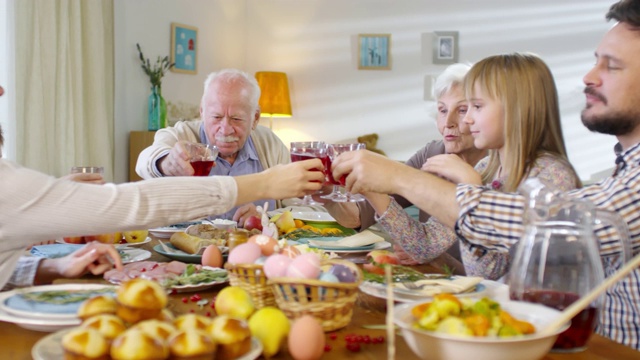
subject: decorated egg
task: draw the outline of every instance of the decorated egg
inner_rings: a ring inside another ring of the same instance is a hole
[[[260,248],[263,255],[268,256],[272,255],[274,252],[278,252],[279,248],[277,240],[269,236],[262,234],[258,234],[250,237],[247,242],[256,243]]]
[[[275,254],[267,258],[263,268],[265,274],[267,278],[283,277],[286,276],[287,270],[293,260],[285,255],[279,254]]]
[[[320,274],[319,280],[322,281],[335,283],[339,283],[341,281],[333,274],[325,272],[324,272]]]
[[[300,250],[294,246],[291,246],[287,245],[289,246],[284,246],[281,252],[281,254],[285,255],[292,259],[296,258],[298,256],[301,254]]]
[[[306,253],[297,257],[292,261],[287,270],[286,276],[294,278],[317,279],[320,274],[320,258],[314,253]]]
[[[256,244],[247,242],[239,245],[233,248],[229,254],[227,261],[232,264],[251,264],[255,262],[261,255],[261,251],[260,247]]]
[[[335,264],[329,269],[328,273],[335,275],[340,282],[347,283],[352,283],[356,281],[356,276],[352,270],[348,267],[344,265],[340,264]]]

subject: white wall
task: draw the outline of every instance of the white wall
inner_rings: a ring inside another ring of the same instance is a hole
[[[580,123],[579,113],[584,103],[582,77],[593,64],[595,47],[608,27],[603,16],[613,0],[539,0],[535,2],[507,0],[462,0],[445,2],[440,0],[188,0],[115,0],[116,36],[116,124],[117,131],[116,181],[125,181],[127,177],[127,131],[146,129],[146,98],[148,94],[148,81],[139,66],[135,49],[136,41],[142,45],[146,56],[169,54],[170,22],[179,22],[199,27],[198,75],[170,73],[163,82],[163,94],[168,101],[199,102],[203,80],[209,72],[226,67],[237,67],[251,73],[262,70],[285,71],[289,77],[294,116],[289,119],[274,119],[274,129],[285,142],[316,139],[332,142],[376,131],[380,136],[378,146],[394,159],[406,159],[426,142],[439,137],[431,117],[432,103],[424,101],[425,76],[437,75],[446,66],[431,64],[430,33],[434,31],[460,31],[460,61],[473,62],[492,54],[517,51],[530,51],[541,55],[553,70],[559,90],[564,129],[570,158],[582,178],[612,165],[613,158],[611,149],[615,141],[612,137],[587,133]],[[392,70],[387,71],[358,70],[356,60],[357,35],[364,33],[391,33]]]

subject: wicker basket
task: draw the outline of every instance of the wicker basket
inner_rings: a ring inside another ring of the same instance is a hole
[[[363,276],[361,270],[352,262],[338,259],[322,260],[322,266],[328,265],[339,264],[349,267],[356,275],[356,281],[352,283],[335,283],[322,281],[314,279],[303,279],[283,277],[270,279],[268,283],[272,285],[278,307],[292,320],[307,314],[312,316],[319,320],[325,332],[335,330],[346,326],[351,320],[359,286]]]
[[[276,302],[274,296],[272,288],[267,282],[267,279],[264,273],[262,265],[250,264],[233,264],[227,263],[223,266],[228,270],[230,284],[244,289],[250,294],[256,308],[259,309],[268,306],[276,306]]]

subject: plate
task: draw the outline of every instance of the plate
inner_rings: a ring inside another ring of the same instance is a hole
[[[41,339],[33,346],[31,354],[34,360],[64,360],[64,350],[61,343],[64,336],[69,331],[68,329],[55,332],[46,336]],[[251,347],[249,352],[238,358],[235,360],[253,360],[259,357],[263,349],[262,345],[256,337],[252,337],[251,342]]]
[[[189,226],[202,223],[202,221],[193,221],[189,222],[185,222],[176,224],[170,226],[154,228],[153,229],[149,229],[149,233],[154,236],[161,238],[170,238],[174,233],[186,230]]]
[[[97,284],[57,284],[55,285],[36,286],[27,288],[18,289],[6,292],[0,293],[0,310],[11,316],[27,319],[64,320],[73,323],[77,322],[77,311],[83,300],[65,304],[53,304],[46,302],[37,302],[26,300],[20,295],[25,293],[46,292],[71,291],[84,290],[97,290],[112,289],[115,295],[115,287],[109,285]]]
[[[152,240],[149,236],[145,240],[137,243],[123,243],[115,244],[117,248],[118,247],[125,247],[140,246],[149,242]],[[63,244],[68,244],[63,239],[59,238],[55,240],[56,243]]]
[[[118,249],[122,259],[123,264],[126,264],[139,261],[145,260],[150,258],[152,254],[151,252],[143,249],[131,248],[123,247]]]
[[[365,253],[374,250],[381,250],[390,248],[392,245],[391,243],[386,241],[374,243],[372,247],[364,249],[364,247],[350,249],[342,248],[334,250],[329,250],[323,247],[322,250],[327,250],[327,251],[339,254],[346,254]]]
[[[494,298],[504,290],[503,288],[507,288],[507,285],[495,281],[487,280],[482,280],[476,287],[475,291],[458,294],[453,294],[457,297],[472,297],[480,295],[487,296]],[[396,302],[405,303],[431,299],[432,297],[419,292],[413,292],[409,290],[397,288],[394,288],[394,299]],[[386,286],[383,284],[367,281],[363,281],[359,286],[360,290],[365,293],[372,296],[383,299],[387,299]]]
[[[307,243],[310,248],[316,248],[329,251],[343,250],[358,251],[369,251],[374,249],[375,243],[370,244],[356,247],[334,246],[333,247],[333,243],[344,238],[342,237],[320,237],[316,238],[306,238],[300,239],[300,242]],[[309,240],[314,241],[314,244],[309,244]],[[323,244],[318,244],[319,241]]]
[[[229,282],[228,275],[226,280],[221,280],[204,283],[189,285],[180,285],[172,286],[171,289],[179,293],[199,291],[215,286],[215,285],[227,283]],[[226,270],[225,269],[209,267],[210,266],[205,266],[202,268],[213,270]]]
[[[189,254],[183,251],[178,249],[169,243],[165,243],[166,246],[176,251],[175,253],[171,252],[167,252],[161,247],[163,246],[159,244],[153,247],[153,250],[162,255],[174,260],[183,261],[181,262],[190,263],[201,264],[201,260],[202,256],[197,254]]]
[[[335,218],[332,217],[329,213],[325,212],[292,212],[293,218],[307,222],[314,222],[318,223],[327,222],[337,222]]]

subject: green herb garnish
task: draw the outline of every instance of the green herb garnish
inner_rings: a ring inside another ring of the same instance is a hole
[[[406,266],[400,265],[395,265],[385,264],[385,266],[391,266],[392,272],[392,279],[394,283],[403,282],[413,282],[421,280],[431,279],[436,278],[450,278],[451,274],[438,275],[424,274],[412,268]],[[364,270],[363,273],[363,280],[383,284],[385,284],[385,279],[384,275],[375,274]],[[383,265],[377,264],[381,266]]]
[[[197,270],[197,268],[191,264],[189,264],[183,273],[176,277],[167,280],[163,282],[163,287],[169,288],[181,285],[193,285],[216,282],[222,282],[228,279],[227,271],[223,269],[216,270],[204,269]]]
[[[20,294],[25,300],[35,302],[55,304],[65,304],[81,302],[97,295],[110,294],[114,294],[115,288],[111,287],[108,287],[103,289],[89,290],[65,290],[51,291],[33,292]]]

